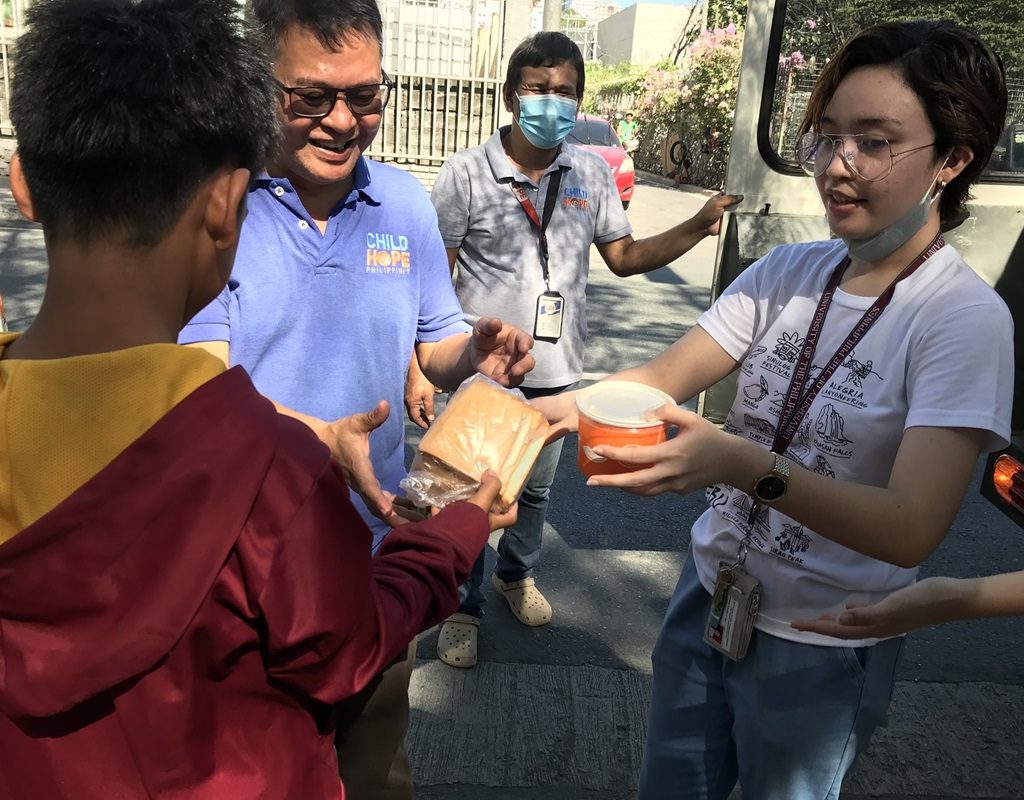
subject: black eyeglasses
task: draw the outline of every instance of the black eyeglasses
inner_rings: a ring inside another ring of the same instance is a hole
[[[288,87],[277,81],[278,87],[288,95],[290,111],[298,117],[318,119],[326,117],[334,108],[340,95],[353,115],[364,116],[382,113],[389,99],[395,83],[384,73],[383,82],[350,87],[343,89],[328,87]]]

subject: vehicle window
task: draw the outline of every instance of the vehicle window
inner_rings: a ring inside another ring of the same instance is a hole
[[[574,144],[619,147],[620,143],[610,124],[601,119],[581,116],[576,121],[573,131],[568,135],[567,140]]]
[[[768,126],[770,146],[786,168],[799,171],[794,152],[797,131],[802,121],[812,87],[826,62],[848,36],[877,21],[911,19],[930,15],[922,11],[928,5],[907,0],[838,0],[828,3],[805,0],[789,0],[785,5],[785,23],[777,34],[781,39],[774,94]],[[1009,99],[1007,124],[985,174],[1000,179],[1024,180],[1024,39],[1017,32],[1022,20],[1009,13],[996,20],[993,10],[998,5],[968,0],[948,0],[942,4],[942,17],[973,27],[993,47],[1003,60],[1007,72]]]

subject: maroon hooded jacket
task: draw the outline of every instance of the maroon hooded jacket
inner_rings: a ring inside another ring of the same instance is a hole
[[[349,500],[347,486],[324,446],[301,424],[277,414],[238,368],[203,384],[93,478],[46,515],[0,547],[0,799],[5,800],[137,800],[141,798],[338,800],[339,788],[329,705],[357,692],[420,632],[456,610],[460,585],[487,539],[485,512],[465,502],[450,506],[429,521],[395,528],[371,561],[371,534]]]

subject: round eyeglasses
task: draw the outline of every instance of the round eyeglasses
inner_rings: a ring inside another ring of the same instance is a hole
[[[277,81],[279,88],[288,95],[290,111],[298,117],[318,119],[326,117],[334,108],[339,96],[343,99],[353,115],[360,116],[372,115],[381,113],[386,105],[394,88],[394,82],[385,74],[382,82],[349,87],[344,89],[329,87],[288,87]]]
[[[858,178],[871,182],[885,179],[891,172],[896,158],[934,146],[934,142],[894,153],[889,142],[886,138],[872,134],[827,134],[810,131],[802,135],[797,144],[797,157],[802,168],[809,175],[817,177],[824,173],[838,154],[848,169]]]

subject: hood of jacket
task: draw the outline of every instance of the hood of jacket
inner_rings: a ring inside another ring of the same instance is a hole
[[[101,693],[137,679],[160,664],[182,636],[208,594],[241,532],[273,456],[277,426],[273,405],[257,394],[244,371],[236,367],[204,383],[60,504],[0,546],[0,712],[13,719],[42,718],[67,711]]]

